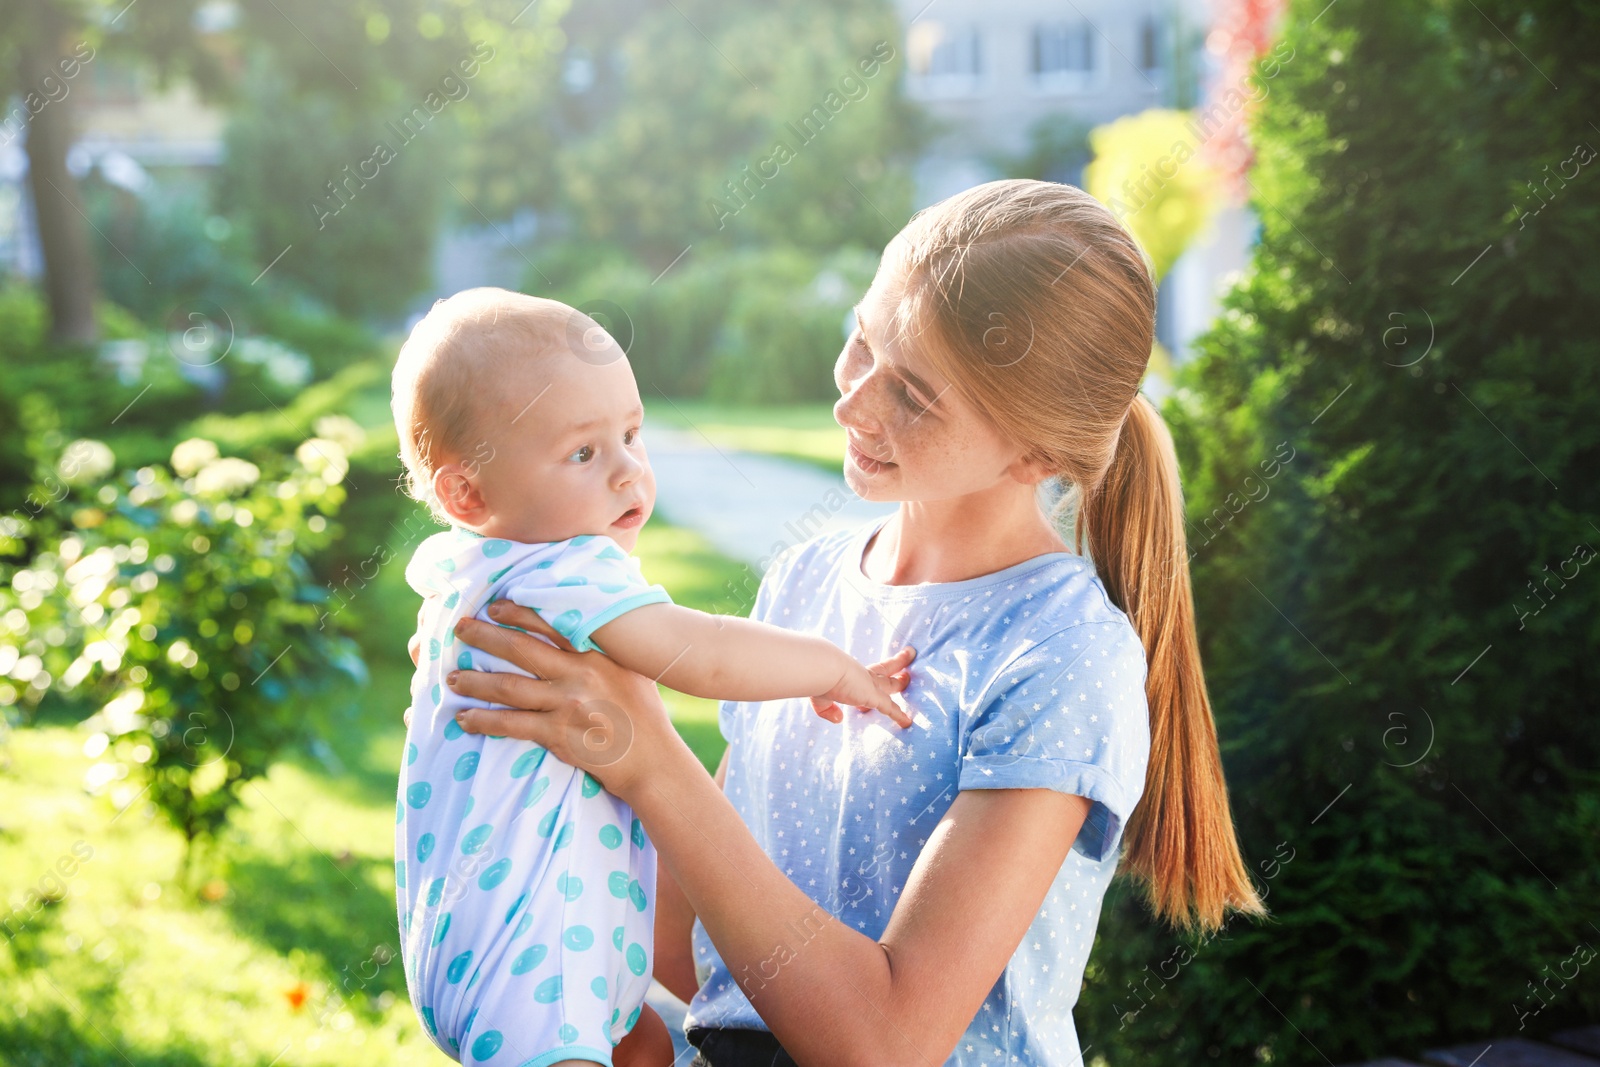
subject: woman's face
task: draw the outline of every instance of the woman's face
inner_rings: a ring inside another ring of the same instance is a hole
[[[1020,448],[1006,441],[995,426],[964,400],[934,368],[914,336],[900,336],[894,314],[902,298],[906,284],[888,252],[873,283],[856,310],[857,325],[835,364],[834,377],[842,398],[834,405],[834,416],[849,436],[844,475],[851,489],[865,501],[931,501],[963,497],[1011,480],[1029,483]]]

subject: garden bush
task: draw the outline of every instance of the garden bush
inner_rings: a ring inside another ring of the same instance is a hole
[[[1600,81],[1591,53],[1600,18],[1592,7],[1457,0],[1427,6],[1295,0],[1286,19],[1289,48],[1255,123],[1255,202],[1263,232],[1252,265],[1167,408],[1184,466],[1199,625],[1242,845],[1274,916],[1264,924],[1236,922],[1205,943],[1156,927],[1122,883],[1109,895],[1079,1014],[1084,1035],[1112,1064],[1325,1064],[1404,1056],[1466,1039],[1537,1035],[1600,1018],[1600,984],[1584,968],[1600,941],[1600,570],[1590,564],[1600,543],[1600,360],[1591,320],[1600,298],[1600,185],[1582,166],[1600,140],[1586,124]]]

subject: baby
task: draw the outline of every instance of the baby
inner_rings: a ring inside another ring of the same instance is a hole
[[[518,668],[454,641],[453,625],[503,597],[534,609],[578,650],[598,649],[625,666],[689,695],[747,701],[807,696],[830,718],[845,704],[898,715],[886,670],[869,670],[823,639],[740,618],[708,615],[673,604],[661,586],[647,584],[630,553],[654,505],[654,480],[640,435],[642,404],[625,354],[593,320],[560,303],[496,289],[474,289],[435,304],[401,349],[393,380],[393,408],[411,491],[453,528],[427,538],[407,566],[406,579],[424,599],[412,655],[418,660],[397,809],[396,874],[402,952],[412,1004],[436,1045],[460,1063],[527,1067],[587,1063],[664,1067],[674,1059],[666,1027],[643,1003],[651,978],[656,856],[637,818],[594,780],[528,742],[463,733],[453,715],[468,703],[443,685],[451,669],[510,671]]]

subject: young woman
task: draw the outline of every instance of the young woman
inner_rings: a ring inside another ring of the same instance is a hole
[[[1163,421],[1138,391],[1152,347],[1155,296],[1146,258],[1105,208],[1077,188],[1027,180],[984,184],[923,211],[888,247],[836,369],[836,417],[849,434],[846,480],[863,499],[901,502],[889,520],[791,548],[766,573],[752,617],[829,637],[863,662],[894,659],[913,724],[904,730],[877,713],[819,718],[801,701],[722,705],[721,727],[730,745],[713,782],[675,733],[653,683],[596,654],[566,651],[508,626],[561,639],[532,612],[501,603],[496,626],[464,620],[458,636],[539,676],[460,672],[449,684],[463,695],[512,708],[463,711],[463,729],[530,739],[592,774],[634,809],[660,854],[656,976],[691,1003],[690,1034],[705,1065],[1076,1065],[1082,1060],[1072,1019],[1104,892],[1118,864],[1142,885],[1155,914],[1173,924],[1214,930],[1231,910],[1264,915],[1238,851],[1196,644],[1175,454]],[[1076,554],[1038,502],[1041,481],[1068,486]]]

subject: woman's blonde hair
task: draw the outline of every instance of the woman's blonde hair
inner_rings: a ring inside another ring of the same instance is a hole
[[[1177,461],[1170,434],[1154,406],[1138,391],[1154,345],[1155,290],[1148,258],[1106,207],[1076,187],[1035,181],[1006,179],[972,188],[920,212],[885,253],[901,267],[906,286],[897,323],[964,398],[1070,487],[1055,518],[1071,514],[1076,549],[1088,551],[1111,598],[1128,615],[1146,650],[1151,746],[1146,786],[1125,832],[1125,869],[1142,884],[1154,913],[1176,926],[1218,929],[1229,910],[1265,915],[1237,843],[1196,636]]]

